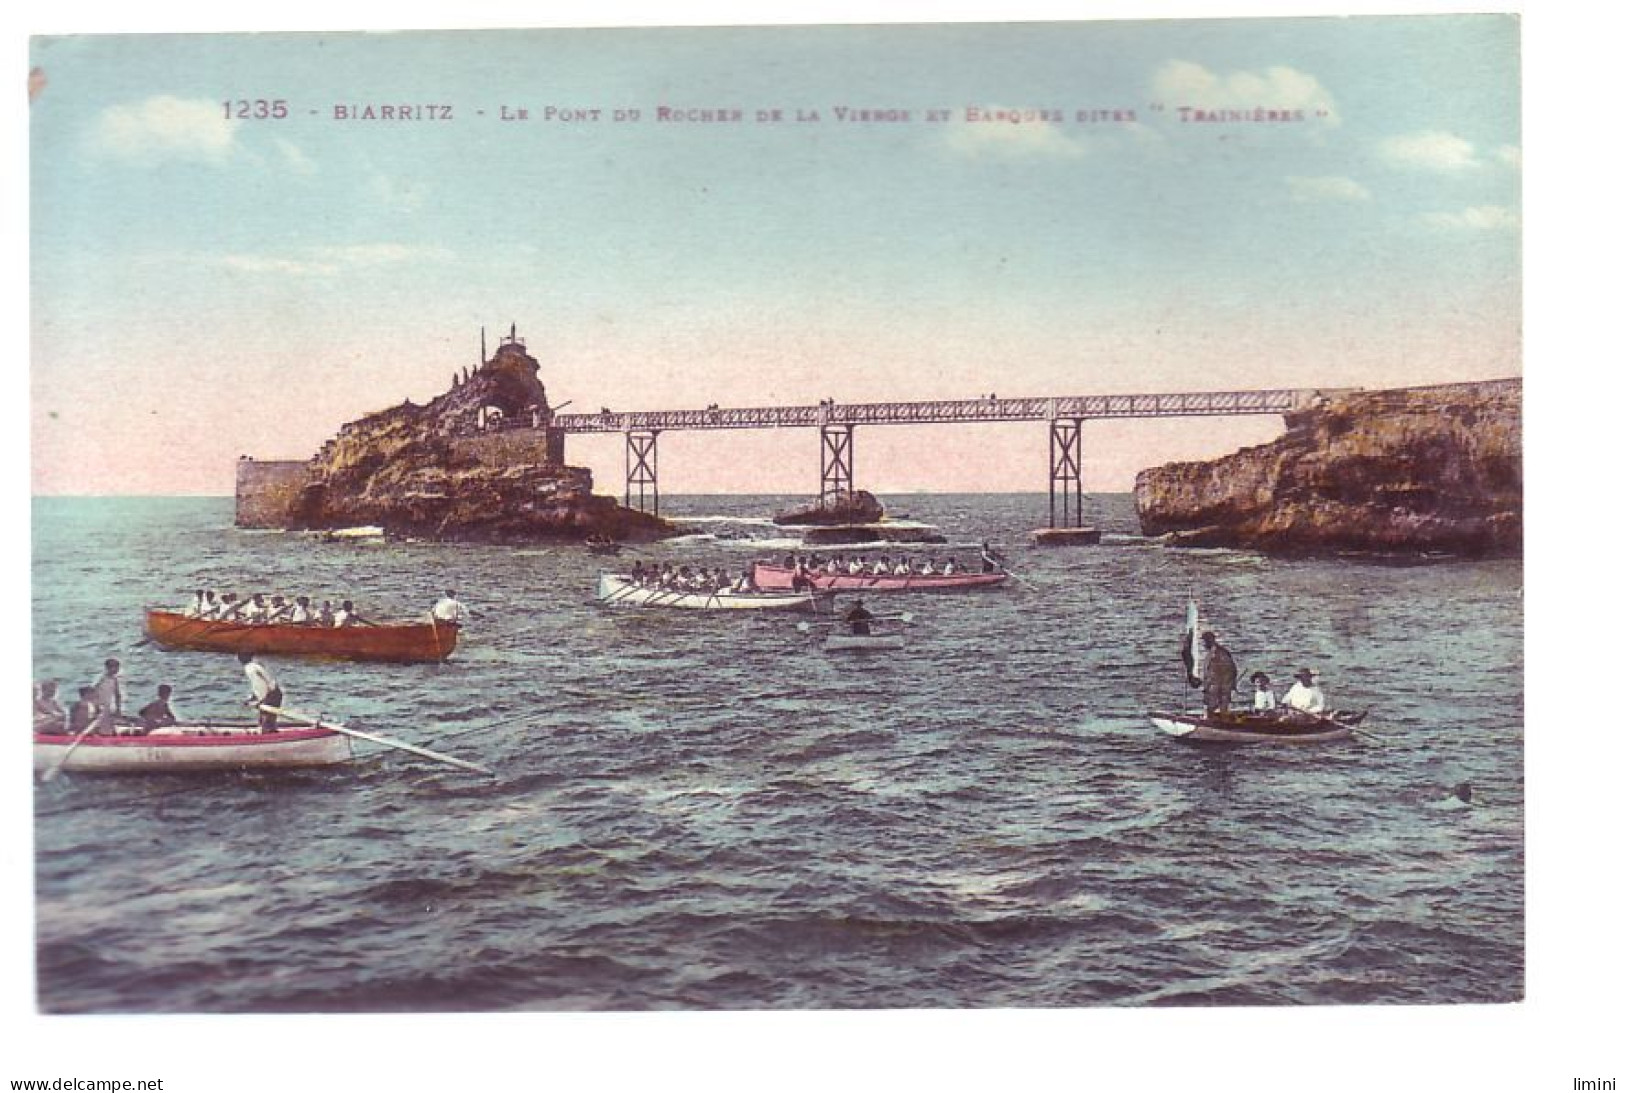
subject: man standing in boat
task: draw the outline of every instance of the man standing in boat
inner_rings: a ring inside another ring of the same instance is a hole
[[[104,663],[104,673],[94,686],[93,693],[98,712],[97,734],[110,735],[116,733],[117,718],[122,714],[122,690],[119,675],[121,668],[120,661],[110,658]]]
[[[856,600],[852,607],[848,609],[844,616],[844,620],[849,625],[851,634],[858,636],[867,636],[871,635],[870,622],[876,617],[864,607],[862,598]]]
[[[280,708],[284,701],[282,689],[273,674],[257,660],[254,653],[245,651],[238,654],[253,693],[245,705],[258,708],[260,728],[265,731],[276,731],[277,715],[264,707]]]
[[[443,596],[434,606],[431,612],[431,619],[437,623],[459,626],[463,623],[466,613],[464,606],[458,601],[454,590],[448,589]]]
[[[1216,635],[1212,630],[1203,631],[1201,639],[1205,652],[1202,677],[1203,685],[1204,703],[1208,714],[1228,711],[1232,694],[1236,687],[1238,673],[1235,661],[1228,649],[1218,642]]]

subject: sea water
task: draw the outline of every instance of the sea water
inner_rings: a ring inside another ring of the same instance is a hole
[[[39,1006],[51,1012],[224,1012],[1486,1002],[1518,999],[1523,992],[1522,565],[1516,561],[1277,560],[1237,551],[1177,551],[1139,537],[1129,497],[1091,497],[1087,517],[1107,533],[1099,547],[1033,548],[1026,534],[1044,521],[1044,496],[886,497],[890,509],[939,527],[950,542],[908,552],[971,563],[983,538],[1001,544],[1018,579],[995,591],[868,597],[871,610],[911,613],[905,650],[867,657],[823,653],[824,622],[771,614],[604,609],[592,596],[598,571],[637,559],[731,568],[783,555],[791,541],[763,519],[792,498],[664,498],[664,515],[697,517],[684,538],[605,559],[568,544],[509,547],[316,538],[232,529],[230,499],[42,499],[34,503],[34,671],[71,693],[119,656],[132,709],[167,681],[183,716],[241,716],[248,685],[231,655],[163,651],[140,643],[143,605],[183,605],[195,587],[347,598],[376,619],[418,617],[449,587],[472,613],[457,653],[445,664],[387,665],[269,659],[293,706],[486,764],[493,780],[368,746],[358,763],[328,770],[207,776],[63,777],[35,787]],[[1332,746],[1207,748],[1158,734],[1145,711],[1192,704],[1177,652],[1186,602],[1194,594],[1246,676],[1264,669],[1282,690],[1298,667],[1316,668],[1333,706],[1369,710],[1366,736]],[[1462,781],[1473,786],[1472,808],[1433,807]]]

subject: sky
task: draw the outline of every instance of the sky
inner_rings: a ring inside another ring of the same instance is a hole
[[[636,409],[1276,387],[1389,386],[1521,375],[1519,38],[1512,16],[1386,17],[1039,24],[37,37],[31,47],[31,486],[36,494],[229,494],[236,457],[307,458],[345,421],[408,398],[424,402],[479,359],[479,334],[517,323],[556,407]],[[879,492],[1046,489],[1045,426],[1033,424],[859,429],[857,485]],[[795,431],[664,435],[660,443],[663,493],[817,491],[818,436]],[[1141,467],[1212,456],[1279,435],[1277,417],[1086,424],[1084,488],[1125,491]],[[600,492],[620,492],[625,447],[617,437],[570,438],[567,459],[593,468]],[[662,108],[740,110],[740,122],[659,120]],[[908,111],[907,121],[842,121],[838,110]],[[413,107],[409,121],[353,118],[386,105]]]

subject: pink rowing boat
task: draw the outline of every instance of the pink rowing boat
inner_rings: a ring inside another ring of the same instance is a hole
[[[290,727],[266,733],[255,724],[209,724],[165,727],[140,735],[87,735],[79,739],[64,733],[35,733],[33,738],[34,768],[37,773],[58,767],[69,772],[112,773],[172,773],[271,768],[325,767],[352,759],[350,738],[324,728]]]
[[[1002,572],[980,573],[885,575],[830,573],[815,571],[808,574],[817,590],[864,592],[912,591],[929,591],[971,589],[997,586],[1007,580],[1008,574]],[[790,590],[793,585],[794,570],[783,566],[757,562],[753,568],[753,578],[757,586],[764,591]]]

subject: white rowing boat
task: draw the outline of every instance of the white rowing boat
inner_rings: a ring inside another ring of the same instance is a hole
[[[905,644],[904,637],[896,634],[867,635],[845,634],[832,634],[825,640],[823,647],[826,652],[850,652],[893,651],[903,649]]]
[[[815,609],[814,593],[783,593],[689,592],[640,586],[624,575],[604,574],[599,577],[597,596],[606,606],[647,607],[711,610],[788,610],[811,611]]]
[[[33,762],[36,773],[59,768],[69,772],[102,773],[163,773],[327,766],[345,762],[353,757],[350,737],[322,728],[289,727],[266,733],[256,724],[166,726],[141,735],[86,735],[76,743],[73,735],[36,733],[33,738]]]

